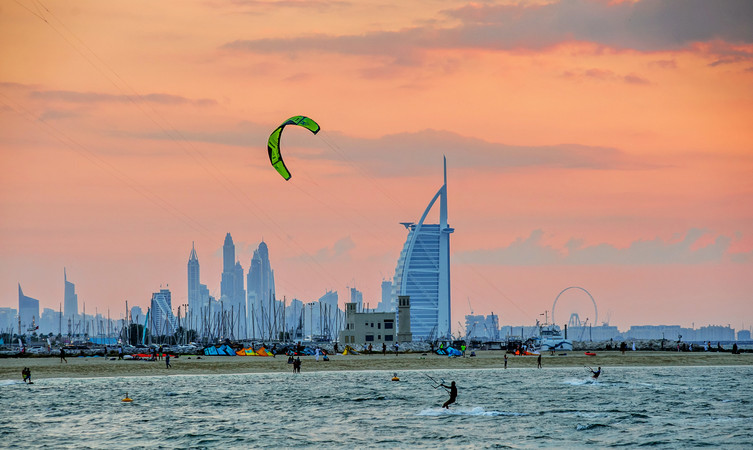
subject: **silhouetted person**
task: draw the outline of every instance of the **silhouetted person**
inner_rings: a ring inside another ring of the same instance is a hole
[[[449,405],[455,402],[456,401],[457,393],[457,389],[456,385],[454,381],[452,381],[450,386],[447,386],[443,384],[439,385],[449,390],[450,397],[449,398],[442,406],[444,408],[449,409]]]
[[[62,347],[60,350],[60,354],[61,364],[64,360],[67,364],[67,361],[64,349]]]
[[[506,353],[504,355],[504,369],[507,369],[508,357]]]
[[[541,360],[541,356],[539,353],[537,360],[538,367],[539,369],[542,368]]]

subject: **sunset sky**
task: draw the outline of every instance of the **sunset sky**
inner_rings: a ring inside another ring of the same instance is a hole
[[[742,0],[467,2],[446,0],[376,1],[325,0],[153,2],[19,0],[0,4],[0,305],[18,308],[17,283],[43,307],[58,309],[63,300],[63,267],[77,287],[80,307],[122,318],[125,301],[146,309],[152,293],[169,284],[175,305],[187,303],[186,262],[194,242],[201,266],[201,280],[218,298],[224,234],[232,233],[244,271],[261,239],[268,244],[279,298],[314,301],[328,290],[338,290],[341,304],[349,300],[347,286],[356,286],[373,308],[379,301],[381,280],[391,279],[407,232],[399,222],[417,221],[442,182],[442,156],[447,158],[451,262],[453,332],[468,313],[498,313],[502,324],[533,325],[563,289],[573,285],[588,289],[599,305],[599,319],[625,330],[630,324],[725,325],[748,329],[753,321],[753,2]],[[311,116],[323,127],[318,136],[291,126],[283,134],[282,153],[293,178],[287,182],[268,164],[266,137],[280,122],[293,115]],[[556,321],[563,324],[573,311],[594,322],[591,301],[576,289],[559,298]]]

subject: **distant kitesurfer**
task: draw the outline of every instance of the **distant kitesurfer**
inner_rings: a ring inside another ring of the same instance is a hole
[[[25,367],[22,371],[23,380],[25,383],[29,383],[32,384],[31,379],[31,372],[29,368],[27,367]]]
[[[457,395],[457,388],[455,382],[456,381],[452,381],[450,386],[447,386],[443,384],[440,384],[440,386],[446,388],[444,389],[449,389],[450,398],[442,405],[442,409],[443,408],[449,409],[449,405],[453,403],[455,403]]]
[[[67,361],[64,349],[62,347],[60,350],[60,354],[61,364],[64,360],[67,364]]]
[[[593,371],[591,368],[592,376],[595,380],[596,379],[600,376],[601,372],[601,367],[599,366],[596,371]]]

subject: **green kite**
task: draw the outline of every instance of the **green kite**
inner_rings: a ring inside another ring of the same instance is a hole
[[[280,140],[283,129],[288,125],[297,125],[310,130],[313,134],[317,134],[320,129],[319,125],[313,120],[304,116],[295,116],[288,119],[272,132],[268,140],[268,152],[271,164],[285,180],[289,180],[291,175],[283,161],[280,150]]]

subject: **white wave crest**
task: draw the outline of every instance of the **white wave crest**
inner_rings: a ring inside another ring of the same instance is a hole
[[[472,408],[452,408],[448,409],[442,408],[433,408],[425,409],[418,413],[419,416],[440,416],[451,415],[474,416],[527,416],[527,413],[497,411],[493,410],[487,411],[481,407],[474,407]]]

